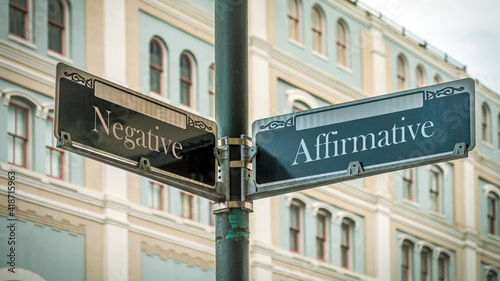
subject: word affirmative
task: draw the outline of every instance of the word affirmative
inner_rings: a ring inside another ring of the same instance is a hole
[[[352,153],[396,145],[404,143],[408,141],[415,141],[419,135],[425,138],[431,138],[434,134],[434,124],[431,120],[424,122],[398,127],[395,123],[391,130],[382,130],[377,133],[368,133],[340,139],[334,139],[338,132],[332,131],[317,135],[315,144],[308,143],[302,138],[299,143],[295,158],[292,164],[292,166],[310,162],[324,160],[332,157],[336,157]],[[309,151],[314,151],[313,145],[315,148],[314,158]],[[402,117],[401,120],[404,121],[406,117]]]

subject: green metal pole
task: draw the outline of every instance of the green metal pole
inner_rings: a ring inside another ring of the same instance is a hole
[[[216,76],[216,93],[215,97],[216,109],[216,121],[218,125],[219,139],[223,137],[238,138],[243,134],[248,135],[248,0],[215,0],[215,54]],[[226,281],[249,280],[249,210],[238,208],[230,208],[228,212],[216,213],[216,281]],[[241,201],[241,169],[231,169],[230,174],[229,198],[225,201]],[[240,152],[237,147],[231,147],[230,152],[230,160],[239,160]]]

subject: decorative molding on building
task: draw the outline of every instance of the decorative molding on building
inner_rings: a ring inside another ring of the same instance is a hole
[[[311,204],[307,197],[299,193],[295,192],[291,193],[289,193],[285,195],[286,203],[286,207],[290,207],[293,200],[297,200],[301,202],[305,205],[305,213],[309,213],[311,209]]]
[[[448,250],[441,247],[436,247],[436,249],[434,250],[432,258],[434,259],[438,259],[441,254],[446,254],[444,255],[448,256],[449,262],[449,264],[452,264],[454,261],[454,256],[451,251]]]
[[[36,225],[41,227],[46,226],[50,227],[53,231],[59,231],[63,230],[68,232],[71,235],[77,236],[78,234],[85,235],[85,225],[81,224],[75,225],[70,223],[70,221],[65,219],[59,221],[53,218],[53,216],[49,215],[42,216],[36,213],[36,211],[30,209],[24,210],[17,206],[15,213],[15,218],[19,221],[23,222],[30,221]],[[7,217],[9,214],[7,208],[0,208],[0,216]]]
[[[35,52],[27,50],[15,44],[0,38],[0,57],[2,56],[7,57],[22,65],[31,67],[36,70],[41,72],[46,75],[55,79],[56,66],[57,62],[49,59],[40,55]]]
[[[491,192],[495,194],[500,198],[500,187],[496,186],[492,184],[486,184],[483,188],[483,194],[485,198],[487,198],[489,193]]]
[[[441,254],[443,254],[447,255],[449,259],[449,263],[452,264],[454,261],[454,257],[453,253],[449,250],[446,249],[439,246],[436,246],[432,244],[427,241],[419,239],[405,233],[402,233],[398,235],[398,246],[401,248],[405,241],[410,241],[413,245],[413,251],[420,254],[423,248],[425,247],[429,248],[432,252],[432,258],[434,259],[438,259]]]
[[[192,256],[187,253],[181,253],[172,248],[165,249],[157,245],[151,245],[146,242],[141,241],[141,250],[150,256],[156,255],[160,258],[164,260],[171,259],[178,263],[186,263],[187,265],[192,267],[197,266],[204,270],[215,270],[215,256],[213,256],[213,259],[205,259],[199,256]]]
[[[492,266],[486,265],[484,268],[484,274],[487,276],[490,272],[494,272],[497,276],[500,276],[500,269]]]
[[[338,216],[336,211],[329,205],[326,204],[322,202],[316,202],[312,204],[313,213],[313,216],[317,216],[320,210],[323,209],[330,213],[330,219],[331,223],[335,223],[337,216]]]
[[[413,245],[414,246],[413,249],[415,252],[419,252],[417,247],[418,241],[417,239],[407,234],[402,234],[398,235],[398,246],[401,247],[402,247],[405,241],[410,241]]]
[[[43,110],[43,104],[39,101],[37,97],[30,93],[22,89],[7,89],[3,91],[3,105],[8,106],[11,101],[12,97],[18,97],[22,99],[26,100],[34,106],[36,107],[35,116],[40,117],[44,119],[46,119],[47,115],[43,118],[42,114]]]
[[[339,211],[337,215],[337,224],[341,226],[345,218],[347,218],[353,221],[354,223],[354,231],[358,231],[360,226],[360,220],[353,214],[349,212],[345,211]]]
[[[315,99],[312,96],[312,95],[300,89],[291,89],[287,91],[286,90],[287,102],[288,107],[293,108],[294,102],[297,101],[303,102],[305,104],[311,109],[316,108],[319,106]]]

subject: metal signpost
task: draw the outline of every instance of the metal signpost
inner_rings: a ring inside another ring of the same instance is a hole
[[[58,140],[58,146],[81,155],[139,174],[213,200],[219,200],[223,197],[216,192],[216,160],[213,152],[217,145],[217,126],[214,122],[138,93],[64,64],[60,63],[57,67],[56,88],[55,136]]]
[[[467,157],[467,152],[475,147],[474,81],[470,78],[416,89],[290,114],[258,120],[253,123],[253,138],[259,151],[253,163],[255,184],[249,189],[249,198],[254,199],[271,196],[333,183],[421,165]]]

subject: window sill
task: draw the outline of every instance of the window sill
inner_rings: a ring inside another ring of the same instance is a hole
[[[339,68],[345,72],[350,73],[348,74],[353,74],[353,73],[352,69],[351,69],[344,65],[338,63],[336,64],[338,68]]]
[[[70,58],[60,54],[51,50],[48,50],[48,56],[58,60],[67,64],[73,65],[71,64],[75,63]]]
[[[319,58],[325,61],[326,62],[330,61],[329,60],[329,58],[325,55],[323,53],[319,53],[319,52],[313,50],[312,52],[313,54],[314,55]]]
[[[493,149],[493,147],[492,143],[484,141],[485,140],[482,140],[482,144],[487,147],[491,149]]]
[[[183,104],[179,104],[178,107],[193,114],[198,115],[202,115],[199,112],[192,107],[187,106]]]
[[[169,104],[171,104],[171,100],[164,96],[152,91],[149,91],[149,96],[150,96],[156,99],[166,103]]]
[[[288,38],[288,42],[291,43],[296,46],[302,49],[305,49],[305,46],[300,42],[293,39]]]
[[[412,206],[412,207],[419,208],[420,205],[415,201],[410,199],[406,198],[403,197],[403,201],[404,203]]]
[[[26,39],[21,38],[17,36],[10,34],[8,36],[9,40],[13,41],[27,47],[31,49],[36,50],[36,45]]]
[[[489,238],[497,241],[500,242],[500,237],[496,235],[488,233],[487,236]]]
[[[437,217],[441,219],[445,219],[446,216],[442,213],[434,210],[429,210],[429,213],[432,215]]]

